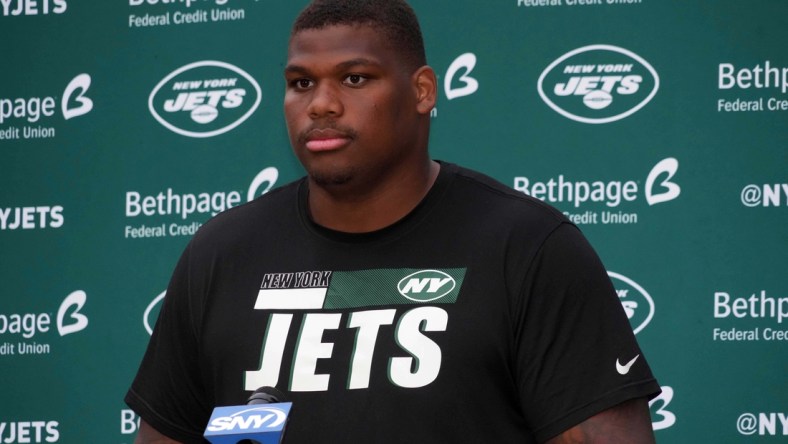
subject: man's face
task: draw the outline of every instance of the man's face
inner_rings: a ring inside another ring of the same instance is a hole
[[[418,149],[416,140],[419,133],[417,106],[417,95],[412,79],[413,70],[409,69],[399,53],[389,45],[385,37],[370,26],[354,26],[340,25],[298,32],[291,39],[285,76],[287,84],[284,107],[289,135],[294,151],[313,181],[322,186],[372,186],[387,174],[399,168],[409,167]]]

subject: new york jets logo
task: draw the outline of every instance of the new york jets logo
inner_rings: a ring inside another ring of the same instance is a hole
[[[545,103],[558,113],[575,121],[592,124],[604,124],[622,119],[636,112],[647,104],[655,95],[659,87],[659,77],[655,69],[643,58],[629,50],[612,45],[596,44],[575,49],[563,55],[549,65],[540,75],[537,86],[538,92]]]
[[[155,86],[148,99],[149,110],[155,119],[164,126],[175,133],[194,138],[207,138],[228,132],[242,123],[254,113],[261,101],[261,88],[255,79],[239,67],[220,61],[205,60],[188,64],[177,69],[168,75]]]
[[[608,271],[608,274],[615,287],[616,292],[628,318],[635,334],[637,334],[641,331],[649,324],[653,317],[655,312],[655,304],[653,299],[646,290],[637,283],[629,278],[620,274]]]
[[[457,285],[455,279],[447,273],[437,270],[421,270],[407,276],[400,280],[397,286],[399,293],[407,299],[418,302],[430,302],[442,298],[451,292]]]

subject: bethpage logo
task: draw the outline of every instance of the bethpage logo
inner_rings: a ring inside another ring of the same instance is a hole
[[[585,8],[589,6],[594,7],[608,7],[631,6],[636,6],[641,4],[643,0],[607,0],[604,2],[601,0],[567,0],[563,2],[560,0],[517,0],[517,7],[534,8],[543,8],[556,7],[569,8],[574,7],[581,8]]]
[[[49,333],[53,316],[49,313],[20,313],[4,314],[0,313],[0,356],[21,355],[42,355],[51,353],[51,344],[37,342],[39,335]],[[57,311],[56,324],[57,331],[60,337],[86,330],[88,324],[88,317],[81,312],[87,301],[87,294],[81,290],[77,290],[68,295],[61,303]],[[16,339],[17,335],[22,339],[15,343],[6,341],[6,337]]]
[[[450,65],[447,71],[444,81],[444,89],[447,99],[451,100],[471,95],[477,92],[479,87],[478,80],[470,76],[477,63],[477,58],[475,54],[469,52],[461,55],[454,60]],[[455,78],[462,86],[454,86]]]
[[[154,225],[126,225],[124,229],[124,237],[133,239],[144,238],[187,236],[194,235],[201,225],[199,221],[187,222],[190,217],[208,215],[213,216],[223,211],[242,203],[242,191],[187,193],[176,193],[171,187],[163,191],[148,195],[135,191],[126,191],[125,202],[125,214],[127,218],[148,217],[167,217],[178,216],[183,223],[161,223]],[[267,167],[258,173],[251,183],[246,193],[246,202],[250,201],[272,189],[278,179],[278,170],[274,167]]]
[[[724,291],[715,291],[713,295],[713,315],[715,319],[727,319],[734,318],[741,321],[740,325],[733,327],[729,326],[712,328],[712,337],[714,341],[768,341],[777,342],[788,341],[788,329],[783,326],[783,321],[788,319],[788,297],[775,297],[768,294],[766,290],[760,290],[749,295],[741,296]],[[762,326],[766,322],[771,322],[772,326]]]
[[[0,4],[3,16],[29,16],[55,14],[62,14],[66,12],[68,6],[66,0],[0,0]]]
[[[736,426],[739,433],[746,436],[756,435],[763,436],[788,436],[788,413],[780,412],[761,413],[755,414],[747,412],[740,415],[737,420]]]
[[[751,67],[738,67],[731,63],[719,63],[718,68],[718,90],[725,91],[728,97],[717,99],[717,112],[739,112],[788,111],[788,99],[784,98],[788,90],[788,67],[773,66],[770,60],[766,60],[763,64],[759,63]],[[770,92],[775,95],[769,97],[765,94]],[[729,97],[734,93],[739,97]],[[779,92],[783,96],[775,96]]]
[[[662,392],[648,403],[651,411],[652,423],[652,427],[654,431],[666,429],[676,424],[676,415],[667,409],[668,406],[672,401],[674,397],[674,390],[669,386],[661,386]]]
[[[122,409],[120,412],[120,434],[127,435],[136,433],[139,428],[141,419],[133,410],[127,409]]]
[[[476,78],[471,75],[477,64],[477,56],[471,52],[466,52],[455,58],[449,66],[443,79],[443,90],[448,101],[470,96],[478,92],[481,83]],[[438,109],[437,105],[431,111],[430,115],[433,119],[438,117]]]
[[[651,321],[655,312],[655,305],[653,299],[646,290],[634,281],[618,273],[608,271],[608,274],[612,281],[616,291],[635,334],[643,330]]]
[[[234,8],[226,7],[231,0],[129,0],[129,5],[135,13],[129,15],[128,24],[130,28],[146,28],[162,26],[193,25],[214,22],[237,21],[246,19],[246,10],[242,8]],[[157,12],[153,14],[148,13],[151,9]]]
[[[596,44],[575,49],[563,55],[549,65],[540,75],[537,86],[539,94],[546,104],[560,114],[575,121],[592,124],[604,124],[622,119],[640,110],[655,96],[659,87],[659,78],[656,71],[645,59],[626,49],[610,45]]]
[[[570,204],[576,209],[591,203],[601,204],[610,209],[615,209],[627,202],[635,202],[641,195],[641,186],[639,181],[631,180],[589,181],[568,179],[563,174],[557,177],[535,182],[524,176],[515,177],[513,183],[514,189],[554,205]],[[673,181],[679,167],[679,161],[674,158],[666,158],[654,165],[646,177],[645,186],[642,193],[649,206],[667,202],[677,199],[681,192],[681,187]],[[638,213],[606,210],[600,212],[589,210],[581,213],[563,212],[574,224],[633,224],[638,222]]]
[[[237,67],[227,63],[218,61],[200,61],[180,67],[168,75],[155,86],[149,97],[148,103],[150,112],[157,121],[175,133],[194,138],[207,138],[228,132],[242,123],[254,113],[261,101],[261,87],[249,74]]]
[[[14,126],[0,128],[0,140],[55,138],[55,128],[50,126],[44,126],[40,124],[55,115],[57,108],[57,100],[53,95],[44,97],[12,98],[0,98],[0,125],[11,122]],[[65,88],[60,103],[60,110],[65,121],[89,113],[93,108],[93,101],[86,94],[91,84],[90,74],[82,73],[73,78]],[[16,124],[21,121],[21,130]]]

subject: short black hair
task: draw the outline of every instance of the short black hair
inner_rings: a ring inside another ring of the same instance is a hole
[[[393,47],[401,51],[405,60],[415,69],[426,64],[426,57],[421,29],[414,11],[404,0],[313,0],[299,15],[295,21],[291,33],[291,38],[301,31],[337,25],[370,25],[384,34]]]

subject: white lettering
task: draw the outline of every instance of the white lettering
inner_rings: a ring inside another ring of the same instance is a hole
[[[369,387],[370,375],[372,360],[380,326],[392,324],[396,311],[397,310],[392,309],[388,310],[382,310],[368,311],[352,313],[348,321],[348,328],[358,328],[355,344],[351,361],[351,367],[348,386],[349,389],[360,389]]]
[[[590,200],[594,202],[603,202],[609,207],[616,207],[623,201],[636,201],[638,190],[637,181],[612,181],[608,182],[596,181],[590,183],[585,181],[567,181],[563,175],[559,175],[558,179],[551,178],[546,182],[536,182],[532,184],[527,177],[515,177],[513,189],[548,202],[557,203],[568,201],[573,203],[576,208]]]
[[[788,414],[784,414],[782,412],[777,415],[779,419],[782,426],[782,431],[783,435],[788,435]]]
[[[776,433],[776,417],[775,413],[770,413],[768,414],[764,413],[760,413],[759,418],[759,435],[770,435],[774,436]]]
[[[446,311],[437,307],[419,307],[404,314],[397,325],[396,332],[396,341],[403,349],[412,354],[412,357],[395,357],[390,359],[389,366],[389,379],[399,386],[409,388],[425,387],[436,379],[441,368],[442,356],[440,347],[421,332],[445,331],[448,323],[448,315]]]
[[[10,9],[10,7],[15,0],[0,0],[0,4],[2,5],[3,16],[16,16],[23,15],[27,16],[38,15],[46,15],[50,13],[50,4],[50,0],[17,0],[17,5],[16,9]],[[54,5],[54,7],[51,12],[57,14],[61,14],[66,11],[67,7],[66,0],[51,0]],[[40,5],[41,9],[39,9],[39,1]]]
[[[24,338],[29,339],[33,338],[37,333],[44,333],[48,332],[51,321],[50,316],[46,313],[34,314],[30,312],[25,314],[0,314],[0,334],[21,334]]]
[[[146,216],[179,214],[184,220],[196,212],[201,214],[210,213],[212,216],[241,203],[241,194],[237,191],[193,194],[189,193],[183,194],[177,194],[169,187],[165,192],[160,192],[155,195],[143,196],[138,192],[130,191],[126,193],[126,217],[135,217],[141,214]]]
[[[788,68],[772,67],[770,61],[766,60],[763,65],[758,64],[751,68],[742,68],[737,71],[734,65],[730,63],[721,63],[718,67],[718,89],[731,89],[735,86],[741,89],[748,89],[752,87],[756,89],[766,89],[771,88],[780,89],[781,93],[785,94],[788,90]]]
[[[430,286],[428,290],[429,293],[435,293],[442,287],[446,284],[452,281],[453,279],[449,277],[450,278],[430,278]]]
[[[776,318],[778,323],[782,323],[784,319],[788,318],[788,297],[780,298],[768,297],[763,289],[758,295],[753,294],[748,298],[732,298],[727,292],[715,292],[714,297],[714,318],[726,318],[732,315],[737,318],[743,318],[747,317],[756,318]]]
[[[273,387],[277,385],[285,348],[285,344],[292,320],[293,316],[292,314],[275,313],[270,315],[269,322],[263,343],[260,368],[255,371],[245,371],[245,390],[249,391],[253,391],[262,386],[269,386]]]
[[[58,228],[63,225],[64,219],[62,213],[64,207],[57,205],[52,207],[46,206],[7,208],[0,208],[0,230],[13,230],[18,228],[27,229],[45,228],[49,227],[54,228]]]
[[[41,116],[50,117],[54,115],[55,101],[54,97],[45,97],[43,98],[33,97],[28,99],[22,98],[10,99],[0,98],[0,125],[8,118],[25,118],[28,122],[33,123],[37,122]]]
[[[333,343],[322,343],[322,338],[324,330],[333,330],[338,328],[341,320],[341,313],[309,313],[305,315],[296,347],[292,377],[290,387],[291,391],[324,391],[328,389],[330,375],[315,373],[318,359],[332,357]]]
[[[403,293],[419,293],[423,291],[430,282],[430,278],[425,278],[421,279],[417,278],[410,278],[402,290]]]
[[[449,316],[442,308],[422,306],[404,313],[400,318],[394,331],[395,340],[410,357],[393,357],[389,359],[388,375],[391,382],[401,387],[413,388],[428,385],[436,379],[440,371],[442,360],[441,348],[424,333],[446,331]],[[305,313],[303,318],[292,359],[289,389],[293,391],[328,391],[331,374],[317,374],[318,360],[333,358],[334,342],[324,342],[323,337],[326,330],[339,330],[342,313]],[[375,349],[382,326],[393,325],[396,309],[355,311],[349,315],[346,327],[356,329],[355,341],[349,362],[347,388],[351,390],[369,388]],[[263,385],[276,386],[279,380],[285,353],[285,344],[290,331],[293,314],[275,313],[269,315],[269,321],[263,344],[259,370],[245,372],[245,390],[252,391]]]
[[[56,421],[22,421],[18,422],[0,422],[0,442],[5,443],[24,443],[57,442],[60,436],[57,428],[60,424]],[[46,436],[43,435],[46,430]],[[5,433],[7,429],[8,433]]]
[[[123,409],[121,412],[121,434],[133,434],[138,430],[140,422],[140,417],[137,416],[133,410]]]

